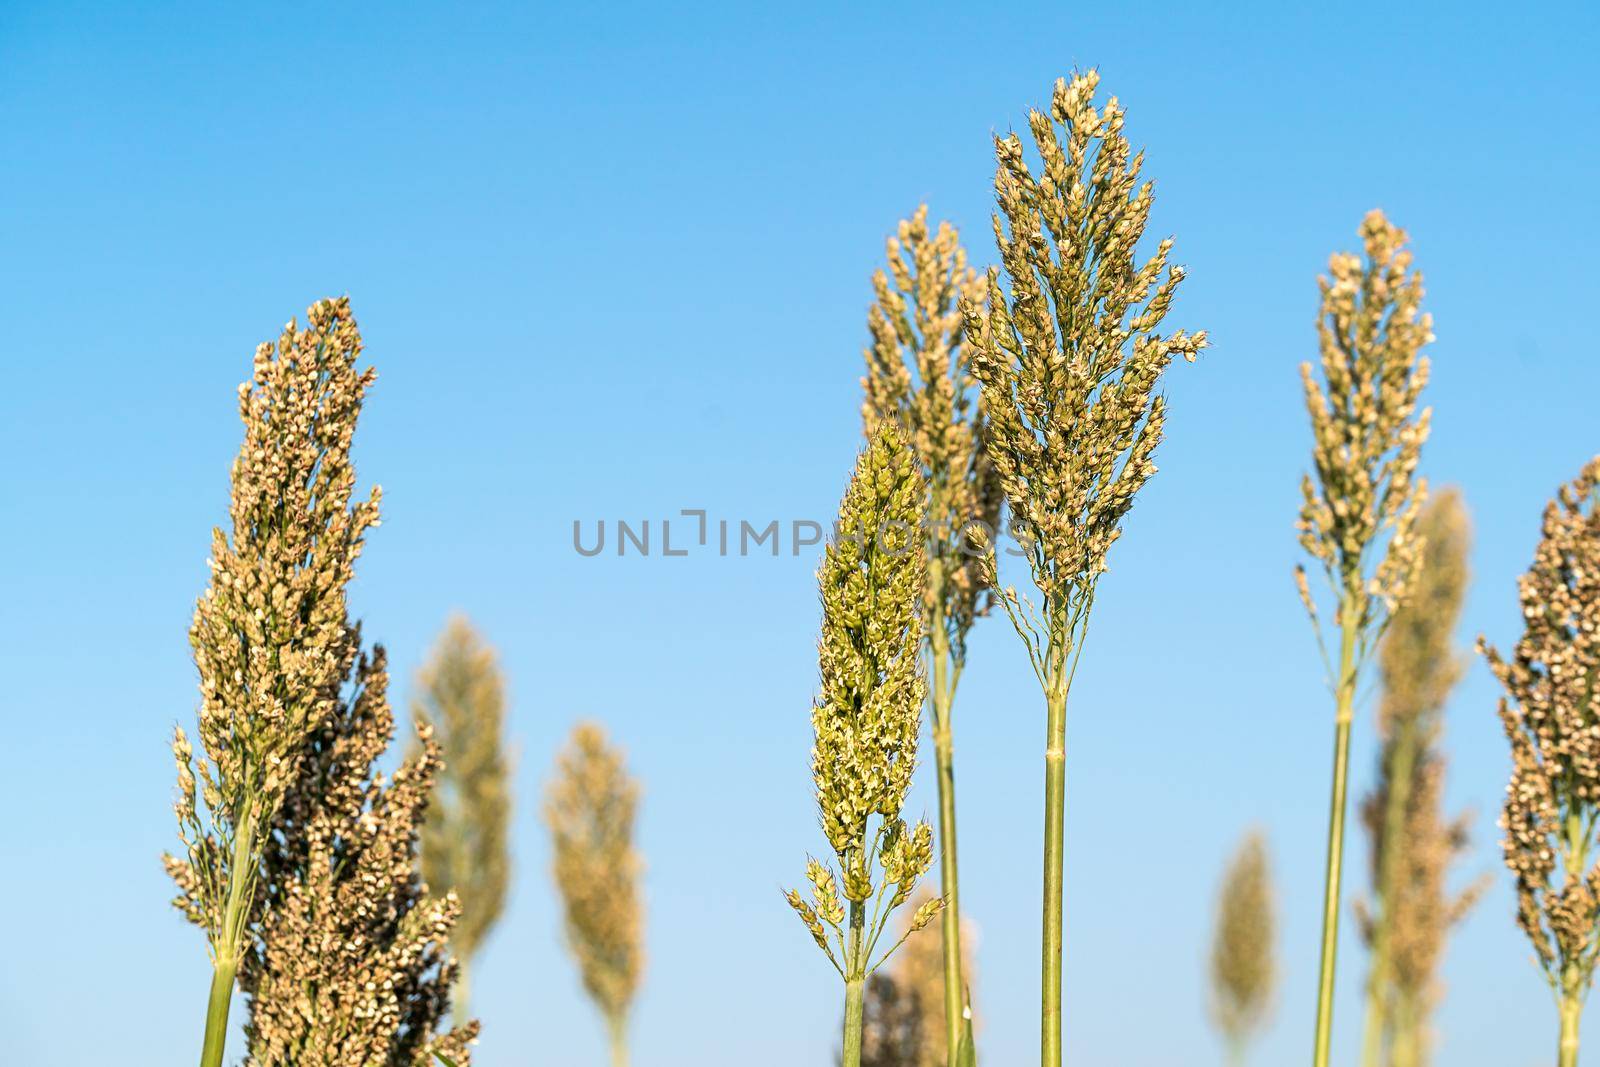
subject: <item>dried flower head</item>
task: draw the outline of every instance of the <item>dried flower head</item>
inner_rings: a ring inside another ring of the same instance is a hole
[[[419,751],[388,779],[375,768],[392,741],[395,723],[387,696],[386,657],[381,646],[356,666],[349,700],[341,701],[309,746],[298,777],[282,803],[263,862],[261,943],[247,958],[240,982],[249,996],[247,1067],[431,1067],[436,1053],[464,1066],[478,1026],[474,1021],[439,1034],[456,971],[447,944],[460,907],[454,896],[427,897],[417,871],[419,837],[429,796],[440,767],[440,749],[427,725],[419,728]]]
[[[929,1003],[923,990],[903,985],[899,979],[882,971],[871,976],[866,983],[864,994],[860,1067],[922,1067],[924,1054],[932,1035],[926,1013]],[[942,990],[934,989],[935,996],[942,1000]]]
[[[1276,895],[1271,882],[1264,837],[1257,831],[1247,836],[1233,857],[1224,878],[1218,902],[1217,920],[1211,956],[1212,1018],[1230,1046],[1237,1054],[1265,1021],[1270,1008],[1277,977],[1275,958]]]
[[[1029,168],[1020,136],[996,139],[998,214],[993,225],[1010,291],[1008,300],[993,269],[988,273],[988,306],[963,298],[962,307],[988,422],[986,443],[1043,601],[1042,618],[1009,591],[1000,594],[1046,688],[1066,685],[1065,657],[1086,623],[1095,585],[1137,491],[1156,470],[1152,455],[1163,432],[1165,405],[1155,386],[1175,354],[1192,361],[1206,343],[1205,332],[1158,334],[1185,271],[1166,265],[1173,241],[1164,238],[1143,263],[1135,257],[1153,199],[1151,182],[1141,182],[1142,153],[1134,154],[1123,132],[1124,112],[1114,97],[1098,110],[1093,104],[1099,75],[1092,71],[1057,82],[1049,114],[1030,111],[1030,129],[1042,164],[1038,175]],[[992,551],[984,564],[989,584],[997,584]]]
[[[815,737],[811,763],[821,825],[839,863],[839,873],[816,859],[807,866],[813,901],[809,906],[796,891],[786,897],[845,980],[859,982],[876,969],[898,944],[874,959],[875,948],[893,909],[904,903],[933,862],[932,831],[925,822],[909,828],[900,814],[915,762],[925,685],[919,661],[925,553],[919,530],[926,491],[913,454],[892,422],[882,421],[860,456],[840,508],[837,537],[828,545],[818,575],[823,617],[819,650],[820,691],[811,713]],[[937,897],[912,920],[918,930],[932,920],[940,902]],[[883,872],[875,888],[872,868],[875,862]]]
[[[1340,604],[1334,625],[1349,625],[1361,638],[1360,663],[1389,615],[1403,603],[1420,561],[1421,543],[1414,529],[1427,484],[1414,476],[1430,422],[1430,410],[1417,408],[1430,365],[1420,349],[1433,340],[1431,316],[1419,310],[1424,287],[1406,245],[1407,234],[1374,210],[1361,223],[1366,259],[1348,252],[1331,256],[1328,277],[1318,278],[1322,297],[1318,326],[1323,383],[1317,381],[1310,362],[1300,366],[1312,425],[1316,476],[1302,478],[1303,504],[1297,526],[1302,547],[1322,566]],[[1301,593],[1315,622],[1316,612],[1303,572],[1297,572]]]
[[[869,311],[870,346],[865,353],[863,424],[869,437],[878,420],[894,420],[903,430],[927,484],[931,550],[928,601],[925,606],[931,625],[938,625],[957,664],[964,662],[966,637],[975,618],[987,613],[987,591],[964,538],[972,522],[992,531],[997,523],[1002,495],[983,443],[983,413],[970,367],[970,346],[963,343],[962,300],[981,308],[985,299],[985,281],[970,267],[955,227],[942,221],[931,234],[924,204],[887,241],[888,272],[879,269],[872,278],[877,300]]]
[[[455,994],[457,1012],[467,1014],[468,965],[503,910],[509,875],[508,833],[511,806],[508,759],[503,744],[505,705],[504,682],[494,654],[464,616],[452,617],[419,675],[412,709],[416,722],[432,724],[444,762],[423,829],[421,857],[423,878],[433,892],[453,892],[462,909],[451,941],[462,968]]]
[[[347,615],[345,590],[368,528],[378,524],[379,491],[353,503],[355,476],[349,453],[362,401],[375,373],[356,369],[362,342],[346,299],[320,301],[309,309],[304,329],[290,321],[278,341],[256,349],[253,378],[238,389],[245,440],[232,466],[231,535],[213,531],[209,586],[197,606],[190,634],[200,684],[199,759],[181,728],[173,744],[179,779],[178,819],[184,854],[164,860],[180,891],[175,905],[206,931],[219,973],[230,976],[248,946],[257,873],[265,835],[285,792],[296,779],[308,738],[324,728],[338,705],[340,687],[356,660],[359,642]]]
[[[604,730],[595,723],[580,723],[573,731],[569,744],[558,759],[555,777],[548,787],[544,812],[553,839],[553,875],[564,902],[567,943],[579,966],[584,986],[608,1024],[614,1051],[621,1047],[629,1010],[643,969],[643,919],[640,886],[642,862],[634,844],[634,827],[640,787],[627,771],[622,753],[609,743]]]
[[[1379,781],[1361,809],[1369,836],[1374,905],[1359,909],[1364,937],[1373,948],[1373,983],[1381,1018],[1375,1022],[1389,1035],[1396,1063],[1419,1067],[1426,1059],[1427,1020],[1438,999],[1437,967],[1448,931],[1463,918],[1482,891],[1481,882],[1454,896],[1447,888],[1448,869],[1467,848],[1469,818],[1446,819],[1442,812],[1445,759],[1438,746],[1445,704],[1465,666],[1452,641],[1467,583],[1468,519],[1459,493],[1448,489],[1423,508],[1416,527],[1423,554],[1407,603],[1396,612],[1379,651],[1381,683]]]
[[[1506,863],[1517,879],[1519,922],[1533,945],[1542,969],[1560,997],[1581,1000],[1592,982],[1600,938],[1600,854],[1595,835],[1600,819],[1600,711],[1594,699],[1600,672],[1600,509],[1596,508],[1600,461],[1597,455],[1546,509],[1534,562],[1520,582],[1520,600],[1526,628],[1508,661],[1479,637],[1479,648],[1506,690],[1498,709],[1511,749],[1513,767],[1502,818]]]
[[[923,1027],[916,1048],[914,1067],[945,1067],[949,1062],[947,1047],[944,995],[943,947],[940,940],[930,937],[909,937],[889,968],[897,987],[917,1004]],[[970,920],[963,916],[961,922],[962,977],[966,988],[966,1010],[974,1032],[979,1028],[972,1008],[970,990],[976,979],[971,951],[976,942],[976,932]],[[930,890],[920,890],[913,899],[918,910],[936,895]],[[872,991],[868,988],[869,1004]],[[907,924],[914,913],[908,915]]]

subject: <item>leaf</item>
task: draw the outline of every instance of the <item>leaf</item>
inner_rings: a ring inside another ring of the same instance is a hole
[[[433,1054],[436,1059],[446,1067],[457,1067],[457,1065],[450,1059],[441,1053],[434,1050]]]
[[[975,1046],[970,1015],[963,1020],[963,1030],[956,1057],[956,1067],[976,1067],[976,1059]]]

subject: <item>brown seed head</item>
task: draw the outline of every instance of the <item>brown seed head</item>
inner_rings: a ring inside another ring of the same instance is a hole
[[[1600,677],[1600,509],[1596,509],[1599,455],[1545,508],[1540,545],[1519,589],[1525,630],[1508,661],[1480,637],[1478,646],[1506,691],[1498,711],[1511,748],[1512,771],[1501,822],[1506,863],[1515,876],[1519,899],[1519,922],[1532,942],[1545,973],[1563,996],[1588,989],[1600,944],[1600,845],[1594,838],[1600,812],[1600,711],[1594,700]]]
[[[1241,1047],[1267,1018],[1277,977],[1275,958],[1276,895],[1271,884],[1264,838],[1257,832],[1247,836],[1228,867],[1219,897],[1216,930],[1211,954],[1212,1016],[1229,1044]]]
[[[1430,410],[1418,410],[1419,396],[1428,379],[1429,362],[1420,349],[1433,340],[1431,316],[1421,312],[1422,280],[1405,245],[1407,235],[1375,210],[1361,224],[1366,257],[1339,253],[1330,258],[1329,276],[1318,279],[1322,297],[1318,326],[1322,375],[1319,383],[1309,362],[1300,367],[1314,435],[1313,459],[1316,475],[1302,478],[1303,505],[1297,525],[1301,545],[1323,568],[1342,606],[1334,624],[1343,624],[1343,611],[1355,611],[1354,628],[1370,639],[1406,597],[1420,559],[1421,543],[1413,529],[1427,486],[1415,473],[1430,423]]]
[[[417,873],[419,837],[427,803],[440,767],[440,750],[427,727],[420,728],[416,753],[387,778],[375,769],[394,736],[394,719],[387,697],[386,656],[380,646],[355,666],[350,699],[339,701],[301,759],[299,775],[283,799],[263,863],[260,941],[246,959],[240,982],[248,997],[248,1067],[366,1067],[375,1063],[430,1067],[439,1052],[464,1065],[478,1026],[472,1021],[440,1034],[457,969],[447,945],[460,909],[454,896],[428,897]]]
[[[869,438],[878,420],[896,421],[914,452],[927,485],[930,556],[927,614],[939,620],[948,646],[958,663],[964,661],[966,636],[975,618],[988,612],[987,591],[963,536],[971,522],[992,530],[998,521],[1002,492],[983,443],[984,416],[970,368],[971,346],[965,344],[961,301],[981,308],[986,298],[984,280],[969,266],[956,229],[944,221],[930,234],[925,204],[888,240],[888,271],[878,270],[872,279],[877,300],[869,311],[870,346],[865,351],[863,422]]]
[[[634,827],[640,789],[626,769],[622,752],[610,744],[603,729],[595,723],[579,723],[557,763],[556,774],[546,792],[545,817],[552,835],[555,881],[563,899],[568,946],[579,966],[584,987],[607,1021],[619,1026],[627,1016],[643,971],[643,913],[640,886],[643,865],[634,843]]]
[[[1192,361],[1206,344],[1205,333],[1158,333],[1185,272],[1167,265],[1173,241],[1164,238],[1143,263],[1135,257],[1153,200],[1151,183],[1141,180],[1142,154],[1134,154],[1123,132],[1123,112],[1115,97],[1096,109],[1097,73],[1092,71],[1057,82],[1050,112],[1030,112],[1030,132],[1041,161],[1037,173],[1025,162],[1023,140],[1015,134],[997,140],[995,233],[1010,292],[1002,292],[997,271],[989,272],[987,308],[975,299],[962,299],[973,373],[981,383],[987,447],[1043,600],[1043,618],[1032,617],[1009,592],[1001,598],[1028,644],[1045,685],[1064,685],[1062,655],[1082,631],[1098,578],[1139,488],[1156,471],[1153,456],[1164,425],[1164,400],[1155,392],[1160,376],[1176,354]],[[984,564],[987,581],[996,583],[992,550]]]
[[[199,760],[181,731],[173,747],[179,770],[179,821],[184,854],[165,861],[180,887],[176,905],[206,930],[214,955],[237,961],[247,942],[251,915],[228,910],[236,838],[247,846],[247,869],[238,873],[247,890],[260,857],[262,829],[271,823],[283,794],[295,780],[307,740],[329,722],[359,651],[359,640],[347,613],[345,591],[368,529],[378,523],[379,491],[355,501],[350,447],[365,393],[376,375],[356,367],[363,346],[346,298],[313,304],[303,329],[291,320],[277,341],[257,348],[252,378],[238,389],[244,440],[232,467],[231,534],[213,531],[209,586],[197,605],[190,634],[200,687]]]
[[[507,840],[511,807],[509,762],[503,744],[505,705],[504,681],[493,651],[464,617],[452,617],[418,677],[413,709],[416,722],[432,724],[444,761],[441,780],[422,832],[422,876],[432,891],[455,893],[462,911],[451,941],[459,958],[470,961],[497,920],[504,905],[510,866]]]

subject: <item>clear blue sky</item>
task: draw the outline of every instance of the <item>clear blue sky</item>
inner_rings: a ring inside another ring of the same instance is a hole
[[[1284,983],[1257,1064],[1296,1063],[1309,1051],[1331,717],[1315,651],[1291,583],[1297,484],[1309,448],[1295,365],[1314,353],[1315,275],[1375,205],[1411,230],[1438,325],[1427,475],[1463,487],[1477,527],[1463,634],[1515,639],[1515,578],[1531,557],[1541,502],[1599,448],[1592,314],[1597,172],[1594,10],[1459,6],[1139,6],[1137,14],[1075,13],[1069,4],[626,8],[579,5],[277,5],[271,14],[212,6],[28,4],[0,3],[0,303],[6,327],[0,395],[0,659],[0,834],[5,1058],[14,1063],[170,1067],[196,1048],[207,970],[203,940],[173,914],[156,856],[173,841],[168,733],[197,703],[185,633],[239,434],[233,398],[255,345],[321,295],[350,293],[380,377],[358,435],[359,474],[385,487],[385,518],[361,562],[354,607],[394,657],[399,695],[450,609],[467,610],[499,646],[510,677],[518,767],[515,895],[477,975],[482,1067],[599,1063],[602,1038],[562,950],[536,809],[552,751],[577,716],[607,721],[646,783],[650,969],[634,1023],[639,1067],[828,1063],[841,996],[836,979],[777,895],[819,847],[806,771],[816,623],[814,556],[582,559],[571,548],[572,520],[659,519],[696,506],[733,521],[829,517],[855,452],[864,314],[884,235],[921,201],[963,228],[976,261],[992,259],[989,134],[1015,126],[1074,65],[1099,65],[1159,186],[1153,221],[1192,272],[1172,322],[1210,331],[1215,348],[1170,374],[1170,435],[1104,582],[1069,721],[1067,1050],[1081,1067],[1200,1067],[1220,1059],[1204,1015],[1203,967],[1217,875],[1242,830],[1265,825],[1284,899]],[[965,902],[982,932],[978,986],[986,1063],[1009,1067],[1035,1055],[1042,706],[1019,643],[999,619],[979,625],[957,710]],[[1449,711],[1450,803],[1475,809],[1476,844],[1462,875],[1490,872],[1494,887],[1450,947],[1439,1061],[1455,1067],[1523,1067],[1550,1061],[1555,1016],[1512,915],[1493,825],[1507,767],[1488,673],[1476,663]],[[1354,1062],[1363,960],[1347,922],[1337,1021],[1338,1060]],[[1371,709],[1358,723],[1355,790],[1371,781]]]

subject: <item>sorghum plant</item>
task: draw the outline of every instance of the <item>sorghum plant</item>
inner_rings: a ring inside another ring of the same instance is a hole
[[[1438,998],[1436,971],[1448,930],[1465,915],[1478,894],[1477,886],[1451,897],[1445,885],[1450,864],[1467,846],[1467,818],[1447,821],[1441,812],[1444,760],[1439,744],[1444,706],[1465,667],[1452,642],[1467,582],[1468,519],[1459,494],[1451,489],[1438,496],[1421,512],[1417,529],[1424,553],[1409,601],[1396,613],[1380,647],[1378,664],[1381,684],[1379,779],[1361,811],[1372,845],[1373,906],[1362,910],[1363,935],[1372,949],[1363,1062],[1370,1067],[1422,1067],[1427,1057],[1428,1020]]]
[[[1300,366],[1314,437],[1313,458],[1316,475],[1302,478],[1303,503],[1297,527],[1301,546],[1321,565],[1337,605],[1332,622],[1338,633],[1337,661],[1332,660],[1304,567],[1295,568],[1299,592],[1315,630],[1335,703],[1335,734],[1314,1053],[1315,1067],[1326,1067],[1329,1055],[1348,776],[1349,743],[1359,676],[1393,612],[1406,600],[1420,558],[1421,542],[1413,529],[1427,486],[1414,476],[1431,415],[1416,406],[1430,366],[1419,350],[1432,339],[1431,318],[1418,309],[1423,293],[1421,275],[1413,271],[1405,233],[1373,210],[1360,226],[1367,258],[1348,253],[1331,256],[1328,277],[1319,278],[1321,301],[1318,325],[1323,383],[1317,381],[1310,362]]]
[[[988,593],[965,541],[967,528],[974,522],[991,531],[999,520],[1000,488],[983,446],[983,416],[970,370],[959,304],[962,298],[981,306],[985,284],[968,264],[956,229],[943,222],[930,234],[925,204],[887,242],[888,274],[879,269],[872,278],[877,300],[868,313],[872,345],[866,351],[864,422],[868,435],[879,420],[890,419],[902,426],[928,487],[929,549],[924,607],[932,677],[929,694],[937,776],[941,890],[946,904],[942,918],[944,1043],[950,1067],[957,1065],[960,1048],[973,1042],[969,1028],[963,1026],[965,985],[962,974],[952,720],[953,699],[966,659],[966,639],[974,620],[988,610]]]
[[[275,822],[264,859],[261,889],[265,902],[259,944],[246,958],[240,982],[249,996],[247,1067],[428,1067],[436,1055],[459,1067],[469,1064],[468,1046],[478,1033],[475,1021],[440,1034],[456,970],[447,945],[460,910],[455,896],[427,897],[417,871],[420,833],[430,792],[440,771],[440,749],[427,725],[420,726],[418,751],[387,778],[374,769],[393,739],[395,723],[387,695],[386,657],[381,646],[354,666],[351,697],[337,706],[331,719],[314,737]]]
[[[259,871],[266,838],[286,789],[295,781],[308,738],[325,727],[338,702],[340,687],[356,657],[358,641],[347,615],[345,591],[367,529],[378,522],[379,490],[356,502],[350,445],[365,392],[375,374],[355,368],[362,343],[346,299],[313,304],[305,329],[290,321],[276,344],[264,343],[256,350],[253,377],[238,390],[245,438],[232,467],[231,535],[213,531],[209,587],[198,603],[190,633],[201,693],[198,757],[181,727],[172,743],[178,771],[178,818],[183,855],[163,857],[181,892],[174,904],[207,933],[213,969],[201,1063],[213,1067],[222,1061],[232,989],[259,917]]]
[[[452,998],[457,1016],[467,1017],[470,963],[503,910],[510,867],[507,839],[510,816],[509,766],[502,739],[505,703],[503,679],[493,652],[464,617],[452,617],[419,675],[412,711],[417,722],[431,724],[445,759],[423,829],[421,859],[423,878],[432,890],[454,892],[462,910],[450,940],[460,966]]]
[[[1560,1006],[1559,1066],[1571,1067],[1578,1062],[1580,1016],[1600,951],[1600,712],[1595,691],[1600,678],[1600,466],[1599,455],[1546,508],[1534,562],[1518,585],[1525,632],[1506,661],[1480,637],[1478,646],[1506,690],[1498,710],[1511,750],[1513,767],[1501,823],[1506,863],[1515,875],[1519,901],[1518,918]]]
[[[1277,977],[1274,953],[1276,898],[1271,882],[1264,838],[1253,832],[1240,845],[1225,874],[1219,898],[1210,965],[1211,989],[1211,1014],[1226,1043],[1230,1064],[1243,1065],[1249,1040],[1266,1020]]]
[[[929,1042],[931,1028],[920,991],[915,988],[903,986],[894,976],[880,971],[867,980],[863,1009],[861,1065],[865,1067],[919,1067],[924,1061],[923,1051]],[[942,998],[942,983],[938,993]]]
[[[932,828],[923,822],[907,828],[901,810],[914,768],[925,683],[919,664],[926,551],[920,533],[927,493],[914,456],[892,422],[881,421],[859,459],[840,507],[837,535],[827,547],[817,576],[823,615],[819,643],[820,691],[811,711],[814,734],[812,769],[821,824],[840,868],[812,858],[807,867],[812,903],[791,889],[786,897],[846,984],[843,1067],[861,1067],[864,983],[902,942],[932,921],[944,903],[937,897],[920,907],[903,935],[879,952],[893,911],[909,899],[916,883],[932,865]],[[883,870],[875,888],[872,868],[875,863]]]
[[[578,963],[584,987],[606,1020],[613,1067],[627,1064],[627,1018],[643,967],[643,919],[639,883],[643,865],[634,845],[634,824],[640,788],[627,772],[621,752],[610,745],[600,726],[583,722],[574,729],[568,746],[558,759],[556,776],[547,790],[545,816],[553,838],[554,878],[563,900],[568,947]]]
[[[946,1046],[948,1027],[945,1017],[943,943],[926,937],[912,937],[907,940],[891,964],[892,975],[899,986],[916,994],[925,1024],[925,1035],[919,1046],[916,1067],[943,1067],[947,1063]],[[970,1063],[976,1059],[975,1036],[979,1023],[974,1011],[972,989],[976,977],[971,951],[977,937],[971,923],[964,915],[961,922],[960,941],[962,950],[961,973],[964,983],[959,1026],[962,1041],[972,1050]],[[917,892],[908,906],[907,923],[933,895],[931,890]]]
[[[1093,103],[1099,79],[1094,71],[1057,82],[1050,112],[1030,111],[1029,125],[1042,165],[1038,177],[1030,170],[1017,134],[997,139],[995,232],[1010,292],[1002,292],[997,271],[989,271],[987,308],[968,298],[962,301],[974,376],[980,381],[987,422],[986,444],[1043,603],[1038,608],[1011,589],[999,590],[992,544],[982,561],[983,572],[1022,638],[1045,696],[1047,712],[1041,1039],[1044,1067],[1057,1067],[1061,1058],[1062,904],[1066,705],[1100,575],[1137,491],[1156,470],[1152,457],[1164,427],[1165,403],[1154,387],[1175,355],[1192,361],[1205,345],[1205,333],[1157,333],[1184,275],[1182,267],[1166,268],[1172,242],[1164,238],[1143,263],[1135,257],[1152,202],[1152,185],[1139,179],[1142,162],[1123,134],[1124,112],[1114,97],[1098,110]]]

